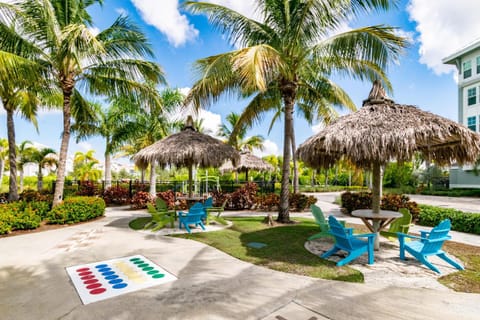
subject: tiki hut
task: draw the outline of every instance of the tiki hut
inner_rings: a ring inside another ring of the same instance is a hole
[[[189,197],[192,197],[192,172],[194,164],[202,168],[213,167],[218,167],[223,164],[226,160],[230,160],[236,164],[239,158],[239,154],[235,149],[223,142],[208,135],[199,132],[194,128],[192,116],[188,116],[185,126],[182,131],[171,135],[139,151],[134,157],[135,164],[140,167],[145,167],[153,161],[157,161],[160,166],[164,167],[170,165],[188,167],[189,177]]]
[[[227,171],[246,172],[246,179],[248,183],[248,170],[267,171],[273,171],[274,169],[272,165],[260,158],[252,154],[248,151],[242,151],[240,154],[240,158],[237,165],[233,166],[232,162],[228,161],[222,165],[219,169],[222,173]]]
[[[421,152],[424,157],[440,165],[447,165],[455,162],[459,164],[475,162],[480,154],[480,135],[455,122],[431,113],[421,110],[414,106],[397,104],[387,97],[379,81],[375,81],[368,98],[364,101],[361,109],[355,112],[339,118],[327,126],[319,133],[311,137],[300,146],[297,151],[298,157],[308,165],[314,167],[330,167],[343,157],[362,167],[372,169],[373,179],[373,193],[372,206],[373,212],[378,213],[380,208],[381,188],[381,166],[396,158],[399,162],[411,160],[416,152]]]

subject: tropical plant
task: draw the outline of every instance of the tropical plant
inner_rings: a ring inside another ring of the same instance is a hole
[[[76,152],[74,156],[73,167],[73,174],[75,178],[81,181],[92,180],[98,180],[101,175],[101,170],[97,169],[96,166],[99,162],[94,156],[95,150],[90,150],[84,153],[80,152]]]
[[[16,163],[18,167],[19,175],[19,191],[21,192],[23,191],[24,183],[24,167],[27,163],[31,163],[34,162],[33,157],[33,155],[37,150],[30,141],[26,140],[21,143],[20,144],[17,148],[17,152],[18,156]],[[15,179],[16,181],[16,176]]]
[[[42,149],[37,149],[33,151],[31,157],[31,161],[37,164],[38,168],[37,177],[37,189],[40,193],[43,189],[43,171],[45,168],[52,167],[57,165],[57,155],[55,150],[51,148],[40,148]]]
[[[247,125],[239,124],[240,115],[234,112],[227,115],[226,120],[228,124],[223,124],[219,126],[218,135],[227,139],[228,143],[238,151],[253,151],[253,149],[263,150],[264,148],[263,144],[264,140],[263,136],[257,135],[246,137],[247,132],[248,128]],[[236,125],[240,127],[236,136],[232,136],[232,132]]]
[[[353,109],[354,105],[346,92],[330,80],[333,73],[362,80],[382,79],[390,87],[384,71],[390,61],[396,59],[401,50],[406,44],[405,39],[395,34],[395,29],[388,26],[373,26],[350,30],[330,36],[344,22],[360,14],[387,9],[399,1],[356,0],[321,1],[309,0],[257,0],[256,13],[260,16],[259,20],[251,19],[229,8],[206,2],[187,1],[184,5],[194,13],[203,13],[207,15],[211,23],[221,31],[239,49],[198,60],[195,64],[198,79],[190,91],[187,101],[199,108],[218,100],[222,93],[238,93],[239,96],[253,98],[244,110],[240,119],[240,123],[252,123],[261,119],[264,113],[282,106],[284,118],[284,138],[281,199],[277,221],[282,222],[290,222],[288,203],[291,152],[293,125],[293,115],[295,104],[299,110],[306,110],[313,115],[322,115],[324,109],[330,106],[344,106]],[[234,129],[233,136],[239,131]]]
[[[72,0],[68,1],[56,0],[23,0],[15,3],[0,3],[0,38],[11,45],[3,50],[22,56],[34,56],[36,65],[40,65],[45,79],[54,79],[56,85],[63,93],[63,129],[53,204],[58,205],[62,199],[65,176],[65,168],[71,129],[71,118],[79,119],[91,116],[89,105],[82,96],[78,88],[82,86],[89,95],[123,96],[131,96],[140,101],[144,99],[152,102],[158,99],[156,92],[144,84],[146,80],[156,83],[165,83],[162,72],[157,63],[146,61],[144,57],[153,57],[153,53],[143,33],[125,16],[119,16],[111,26],[97,34],[90,28],[92,20],[87,10],[93,4],[102,4],[104,0]]]

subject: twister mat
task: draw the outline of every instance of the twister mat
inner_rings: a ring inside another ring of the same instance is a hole
[[[67,267],[66,270],[72,281],[83,303],[88,304],[138,290],[162,284],[176,280],[177,278],[148,259],[141,255],[131,256],[93,263]]]

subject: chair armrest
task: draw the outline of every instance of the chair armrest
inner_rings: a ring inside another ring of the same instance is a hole
[[[209,207],[205,209],[208,211],[218,211],[222,210],[223,212],[224,208],[222,207]]]
[[[374,237],[377,235],[374,233],[369,233],[367,234],[355,234],[352,236],[357,237]]]
[[[400,238],[405,238],[405,237],[407,238],[418,239],[422,241],[428,241],[428,239],[424,237],[421,237],[407,234],[398,232],[396,233],[399,239]]]

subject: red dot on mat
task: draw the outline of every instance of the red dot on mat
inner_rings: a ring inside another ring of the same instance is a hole
[[[88,271],[91,269],[89,268],[80,268],[75,271],[80,272]]]
[[[78,275],[82,277],[83,276],[89,275],[93,273],[90,271],[84,271],[86,272],[82,272],[78,274]]]
[[[95,283],[91,284],[85,287],[88,289],[93,289],[101,287],[103,285],[100,283]]]
[[[82,275],[81,280],[86,280],[95,278],[95,275],[85,275],[87,276],[83,276]]]
[[[98,279],[92,279],[84,281],[84,284],[91,284],[95,283],[99,281]]]
[[[89,293],[93,295],[98,294],[100,294],[106,291],[106,289],[104,288],[99,288],[97,289],[91,290]]]

